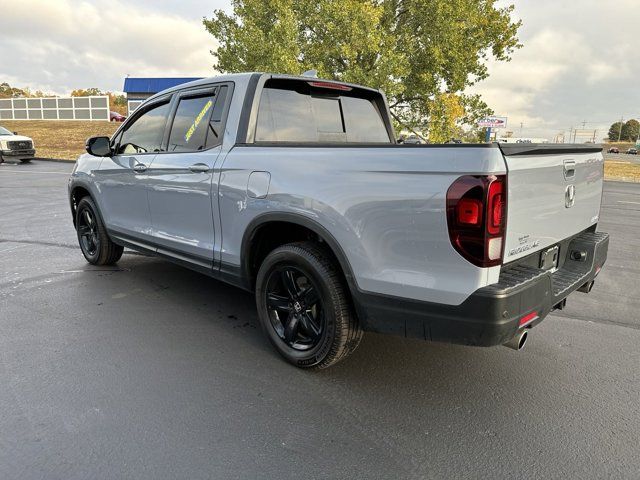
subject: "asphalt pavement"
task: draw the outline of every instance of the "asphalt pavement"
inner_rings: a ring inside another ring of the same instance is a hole
[[[526,348],[519,353],[502,347],[474,348],[369,334],[351,358],[322,373],[301,371],[283,362],[263,338],[258,326],[252,295],[159,259],[127,252],[116,267],[98,268],[86,263],[77,245],[65,190],[72,164],[37,161],[29,165],[0,164],[0,479],[284,479],[563,478],[640,478],[640,184],[606,183],[600,229],[611,234],[609,258],[590,295],[575,293],[569,298],[567,309],[553,314],[532,331]]]

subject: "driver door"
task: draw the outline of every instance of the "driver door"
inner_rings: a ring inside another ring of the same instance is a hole
[[[151,221],[148,198],[148,189],[149,179],[147,171],[156,155],[163,150],[163,142],[167,120],[170,109],[170,97],[166,97],[143,107],[123,127],[113,141],[114,156],[105,158],[96,174],[96,183],[100,191],[101,211],[108,230],[117,236],[129,241],[139,241],[143,243],[151,243]]]

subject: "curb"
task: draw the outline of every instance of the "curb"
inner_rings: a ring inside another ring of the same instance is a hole
[[[39,157],[35,157],[31,159],[33,160],[40,161],[47,161],[63,163],[71,163],[76,161],[74,160],[63,159],[49,158]]]

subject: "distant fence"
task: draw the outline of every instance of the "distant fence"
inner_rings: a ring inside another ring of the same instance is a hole
[[[69,120],[110,121],[109,96],[89,96],[82,97],[12,98],[0,99],[0,120]]]

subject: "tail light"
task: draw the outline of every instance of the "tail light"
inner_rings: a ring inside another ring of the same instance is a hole
[[[490,175],[488,176],[464,176],[457,179],[448,189],[446,198],[448,227],[450,239],[453,246],[461,255],[475,265],[482,267],[490,267],[502,264],[506,215],[506,177],[502,175]]]
[[[310,86],[318,88],[330,89],[337,90],[346,91],[350,91],[353,89],[350,86],[338,83],[321,81],[311,81],[307,82]]]

